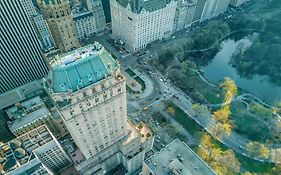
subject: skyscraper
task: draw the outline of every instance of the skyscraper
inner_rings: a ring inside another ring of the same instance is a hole
[[[66,126],[78,147],[83,154],[87,159],[95,155],[102,150],[119,140],[126,135],[127,127],[126,85],[124,77],[120,73],[119,65],[99,43],[84,47],[65,54],[59,57],[51,63],[51,69],[47,81],[51,96],[57,105],[61,113]]]
[[[73,15],[71,11],[70,5],[68,0],[57,0],[53,1],[45,0],[38,0],[37,2],[42,10],[43,15],[47,21],[56,46],[60,49],[61,52],[66,52],[75,48],[81,47],[80,46],[80,45],[77,37],[75,33],[75,29],[73,23]]]
[[[0,3],[0,25],[1,23],[0,32],[0,94],[22,85],[27,83],[35,79],[40,78],[46,74],[48,70],[47,65],[40,50],[40,46],[34,30],[26,12],[24,10],[23,5],[21,1],[1,0]]]

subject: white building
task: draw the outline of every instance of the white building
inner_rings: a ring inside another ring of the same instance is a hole
[[[86,159],[75,167],[82,174],[103,174],[111,170],[121,164],[131,173],[141,169],[142,163],[145,153],[151,150],[154,138],[153,134],[144,134],[146,139],[143,141],[140,133],[143,131],[138,131],[133,125],[127,122],[126,84],[125,78],[120,72],[120,66],[103,47],[98,42],[75,50],[52,60],[49,75],[45,81],[45,87],[58,108],[62,116],[66,126],[75,143]]]
[[[184,143],[177,139],[167,145],[162,149],[158,152],[153,155],[146,160],[145,160],[142,172],[142,175],[198,175],[216,175],[216,173],[189,147]]]
[[[129,1],[115,0],[111,0],[110,3],[112,22],[112,32],[113,36],[124,41],[128,49],[133,51],[137,51],[146,47],[149,43],[159,39],[167,38],[171,36],[173,32],[174,20],[177,6],[177,2],[174,0],[135,0]]]
[[[94,17],[93,13],[89,11],[85,11],[85,12],[78,13],[73,16],[74,25],[77,37],[79,38],[77,39],[82,39],[95,34],[98,30],[97,26],[96,25],[96,20]]]
[[[230,4],[231,0],[207,0],[205,3],[202,14],[200,20],[200,22],[213,18],[220,15],[220,14],[225,12]]]

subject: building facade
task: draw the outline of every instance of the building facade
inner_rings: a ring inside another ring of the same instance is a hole
[[[106,26],[106,21],[103,5],[101,0],[86,0],[86,4],[87,8],[90,12],[92,12],[96,22],[96,26],[98,31],[102,31]]]
[[[193,18],[195,12],[197,0],[189,1],[191,0],[178,0],[177,3],[177,7],[175,16],[174,31],[175,32],[179,31],[192,25]]]
[[[137,51],[146,47],[149,43],[159,39],[167,38],[171,36],[173,32],[175,15],[177,6],[177,2],[173,0],[152,0],[148,1],[142,0],[134,0],[129,2],[120,0],[111,0],[110,3],[112,22],[112,32],[113,36],[124,41],[128,49],[132,51]]]
[[[81,12],[76,14],[75,13],[73,18],[76,34],[78,38],[78,39],[82,39],[93,35],[98,31],[97,23],[93,13],[89,11],[84,11],[86,12]]]
[[[21,1],[0,0],[0,18],[1,20],[0,37],[0,94],[25,84],[34,80],[42,77],[48,72],[48,68],[40,49],[40,45],[34,29],[29,19],[27,14],[24,10],[24,7]]]
[[[51,1],[39,0],[38,3],[42,11],[42,13],[48,24],[52,35],[56,46],[60,49],[61,52],[66,52],[74,49],[80,47],[80,45],[77,37],[76,34],[73,22],[73,15],[71,11],[70,5],[68,0],[61,0]]]
[[[23,5],[24,9],[29,17],[30,21],[31,21],[36,33],[38,40],[39,38],[41,49],[45,52],[47,52],[55,48],[54,42],[48,26],[46,21],[43,17],[39,10],[39,9],[36,8],[32,1],[33,0],[21,0],[21,1]]]
[[[225,12],[230,4],[231,0],[207,0],[205,3],[200,20],[200,22],[213,18],[220,15],[220,14]]]

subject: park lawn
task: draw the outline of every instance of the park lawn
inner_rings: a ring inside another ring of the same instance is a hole
[[[240,163],[243,168],[250,172],[259,173],[269,173],[274,166],[274,164],[270,163],[266,163],[254,160],[237,153],[235,153],[236,157]]]
[[[193,73],[195,74],[190,74],[187,76],[186,77],[185,81],[180,83],[179,86],[185,93],[191,96],[193,100],[200,102],[206,101],[208,101],[204,103],[217,104],[222,103],[224,99],[223,92],[224,94],[223,90],[216,86],[211,86],[209,85],[201,79],[197,73]]]
[[[145,82],[138,76],[134,78],[141,86],[142,87],[141,90],[144,91],[146,87]]]
[[[132,77],[136,75],[130,68],[129,68],[124,71],[127,73]]]
[[[172,107],[174,109],[175,113],[173,114],[170,113],[178,123],[182,125],[188,132],[194,136],[195,136],[204,130],[203,129],[201,126],[200,126],[192,119],[180,108],[174,104],[169,102],[168,107]]]

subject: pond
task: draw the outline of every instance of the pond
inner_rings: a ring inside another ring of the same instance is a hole
[[[228,39],[222,42],[221,49],[216,55],[210,64],[202,68],[204,72],[204,76],[209,80],[214,83],[218,83],[226,77],[228,77],[235,81],[236,85],[240,88],[254,95],[270,105],[274,105],[281,100],[281,87],[277,86],[270,82],[268,76],[255,75],[250,78],[241,77],[238,73],[236,69],[229,63],[233,55],[241,50],[246,49],[251,45],[251,39],[248,37],[246,37],[236,42],[232,39]]]

